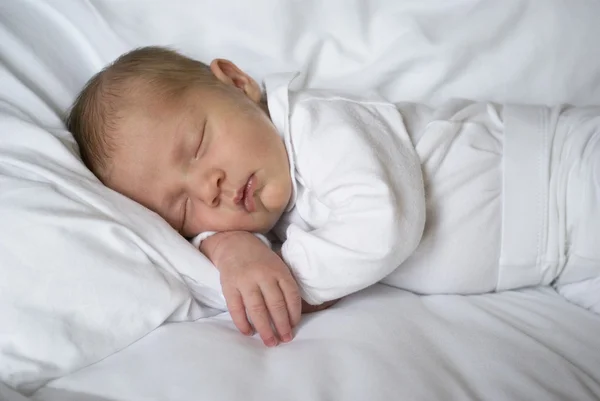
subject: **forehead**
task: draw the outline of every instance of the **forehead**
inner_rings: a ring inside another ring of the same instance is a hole
[[[161,185],[167,173],[177,166],[177,162],[183,158],[183,153],[192,146],[206,119],[215,114],[219,114],[227,119],[231,118],[228,111],[234,112],[238,109],[235,97],[217,89],[192,90],[176,99],[168,100],[150,96],[143,98],[137,97],[120,111],[121,115],[115,128],[111,165],[107,185],[149,207],[148,188]],[[144,184],[144,188],[138,187]]]
[[[125,152],[125,156],[134,156],[149,147],[154,148],[156,144],[160,144],[164,147],[176,141],[202,119],[209,111],[205,106],[213,102],[209,99],[211,94],[191,88],[188,92],[173,96],[161,96],[149,90],[143,90],[134,95],[129,103],[124,106],[119,112],[119,117],[115,126],[116,136],[115,140],[117,149]]]

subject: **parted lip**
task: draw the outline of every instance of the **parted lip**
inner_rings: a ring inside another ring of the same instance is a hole
[[[253,202],[248,202],[253,195],[253,190],[252,179],[254,176],[254,174],[251,174],[243,185],[237,190],[233,201],[235,205],[238,205],[244,208],[248,211],[252,211],[253,207]]]
[[[237,190],[234,197],[233,201],[235,205],[239,205],[243,203],[244,196],[246,185],[247,187],[247,182]]]

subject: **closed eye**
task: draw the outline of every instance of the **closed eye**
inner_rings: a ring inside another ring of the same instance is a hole
[[[206,126],[206,119],[203,126],[203,127],[200,133],[200,140],[197,149],[195,153],[194,159],[196,160],[200,157],[200,153],[202,146],[204,137],[204,133]]]
[[[183,202],[182,207],[181,216],[181,222],[179,232],[182,233],[184,229],[187,216],[187,212],[189,203],[190,202],[190,198],[189,197]]]

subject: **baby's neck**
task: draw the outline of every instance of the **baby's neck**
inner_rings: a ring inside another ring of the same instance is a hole
[[[260,108],[264,111],[270,120],[271,120],[270,114],[269,112],[267,100],[266,95],[265,97],[264,94],[259,103]]]

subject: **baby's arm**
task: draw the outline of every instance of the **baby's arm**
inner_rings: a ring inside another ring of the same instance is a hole
[[[219,270],[223,292],[234,323],[243,334],[252,335],[252,330],[248,318],[250,318],[265,345],[274,347],[278,342],[270,323],[276,327],[280,341],[287,342],[292,339],[292,329],[299,323],[301,310],[301,300],[297,284],[287,266],[277,254],[251,233],[238,231],[217,233],[203,240],[200,245],[200,249]]]
[[[421,238],[425,220],[425,197],[420,162],[397,111],[392,105],[326,101],[316,105],[298,105],[293,118],[301,118],[301,123],[294,125],[303,128],[295,144],[297,150],[296,167],[304,188],[302,197],[297,201],[297,206],[311,230],[292,223],[285,228],[285,239],[282,249],[284,258],[294,273],[304,299],[311,304],[318,304],[345,296],[375,283],[389,274],[413,253]]]
[[[280,254],[274,252],[260,240],[249,232],[220,232],[204,239],[200,244],[200,249],[220,272],[223,291],[228,307],[235,325],[243,334],[250,335],[252,331],[247,315],[249,315],[261,337],[266,345],[273,345],[277,343],[270,323],[274,324],[281,340],[291,338],[291,331],[300,322],[300,313],[311,313],[326,309],[333,305],[337,300],[317,305],[311,305],[300,299],[298,287]],[[278,282],[277,286],[272,283]]]

